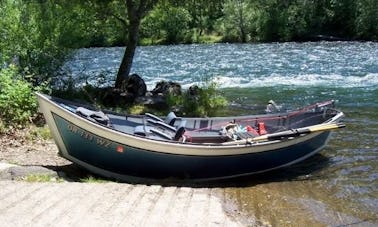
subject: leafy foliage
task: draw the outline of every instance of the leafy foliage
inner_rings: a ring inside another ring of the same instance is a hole
[[[63,30],[66,29],[66,25],[60,16],[63,11],[49,1],[46,1],[42,3],[5,0],[0,2],[2,20],[0,22],[0,27],[4,30],[0,34],[0,45],[2,52],[0,58],[0,62],[8,64],[11,63],[16,64],[20,73],[29,75],[29,79],[33,79],[33,82],[37,84],[48,79],[52,75],[59,71],[59,69],[65,60],[69,50],[62,44]]]
[[[375,0],[360,0],[355,3],[356,9],[356,17],[354,23],[356,35],[361,38],[369,40],[369,39],[378,41],[378,12],[377,1]]]
[[[173,96],[175,95],[168,95],[168,102],[169,106],[174,107],[178,107],[182,113],[182,115],[196,117],[209,117],[218,115],[218,113],[228,105],[228,101],[225,98],[219,91],[218,86],[215,82],[205,82],[204,86],[200,88],[196,86],[193,87],[181,95]]]
[[[159,4],[144,20],[142,26],[142,30],[145,35],[151,36],[152,39],[163,40],[164,43],[173,44],[179,43],[184,41],[188,39],[187,36],[190,30],[189,25],[192,19],[191,15],[189,13],[185,8],[181,7],[175,7],[169,4]]]
[[[186,10],[191,18],[187,27],[183,26],[180,32],[192,33],[193,37],[183,36],[177,37],[174,43],[199,42],[209,34],[223,37],[223,41],[232,42],[253,42],[290,41],[303,41],[315,39],[321,35],[326,36],[334,36],[344,39],[354,39],[377,40],[378,32],[377,26],[378,11],[374,0],[324,0],[320,1],[308,0],[292,0],[286,1],[268,0],[264,1],[258,0],[251,0],[193,1],[166,0],[161,2],[157,8],[149,15],[147,20],[142,25],[143,30],[142,35],[143,40],[152,39],[152,43],[169,43],[165,36],[165,32],[161,21],[165,15],[169,15],[168,10],[162,10],[158,7],[167,6]],[[181,17],[170,16],[164,19],[179,28]]]
[[[29,122],[31,122],[37,111],[37,107],[38,107],[36,98],[33,93],[42,89],[42,87],[33,87],[30,83],[26,81],[18,74],[18,69],[12,65],[8,68],[0,70],[0,120],[3,126],[8,127],[15,127],[19,128],[24,126]]]
[[[223,36],[223,40],[228,42],[281,41],[312,40],[320,35],[331,36],[335,36],[344,39],[353,39],[376,40],[378,31],[377,27],[378,13],[377,7],[374,6],[374,0],[325,0],[319,1],[309,0],[291,0],[287,1],[269,0],[264,1],[258,0],[222,0],[219,7],[214,7],[206,13],[209,15],[216,15],[216,17],[210,17],[205,21],[210,25],[216,25],[211,27],[212,31],[217,33]],[[198,1],[196,7],[207,9],[206,6],[202,5],[202,1]],[[185,1],[178,5],[185,7],[189,6]],[[194,15],[195,10],[188,10]],[[199,29],[200,23],[195,25]],[[193,16],[195,21],[197,17]]]
[[[1,117],[0,128],[27,122],[35,113],[36,107],[33,91],[40,89],[35,86],[55,78],[62,78],[61,67],[74,49],[83,47],[125,45],[127,41],[126,37],[134,32],[129,30],[128,11],[124,0],[85,0],[81,1],[59,0],[34,1],[2,0],[0,4],[0,45]],[[222,36],[224,41],[233,42],[300,41],[312,40],[320,35],[341,37],[341,39],[378,40],[378,11],[376,0],[289,0],[285,1],[273,0],[198,0],[194,1],[162,0],[152,9],[157,0],[142,1],[132,0],[134,6],[149,2],[149,8],[142,17],[140,40],[150,44],[169,44],[219,41]],[[189,97],[176,97],[176,102],[185,106],[187,114],[212,115],[212,111],[225,104],[215,91],[215,84],[200,90],[197,98],[193,100]]]

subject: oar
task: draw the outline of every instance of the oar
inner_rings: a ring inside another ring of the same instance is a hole
[[[225,145],[241,144],[255,142],[265,140],[270,140],[279,139],[287,137],[291,137],[298,136],[302,134],[306,134],[314,132],[323,131],[341,128],[345,127],[345,124],[341,123],[322,123],[324,124],[320,124],[301,128],[293,129],[275,133],[268,134],[252,138],[250,138],[228,142],[222,143]]]

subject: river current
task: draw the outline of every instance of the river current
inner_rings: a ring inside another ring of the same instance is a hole
[[[311,42],[307,43],[235,44],[190,45],[138,47],[134,61],[132,72],[140,75],[146,82],[148,89],[152,89],[159,80],[170,80],[178,82],[185,88],[209,80],[216,81],[232,105],[240,114],[253,113],[257,109],[262,109],[271,98],[288,109],[294,109],[304,105],[331,99],[336,100],[337,107],[345,113],[346,128],[334,132],[327,146],[317,155],[289,168],[262,175],[239,179],[231,186],[222,187],[224,191],[248,217],[252,217],[262,224],[277,226],[378,226],[378,43],[368,42]],[[72,60],[64,66],[76,77],[97,84],[100,77],[102,82],[113,83],[124,49],[120,47],[114,48],[95,48],[78,50]]]

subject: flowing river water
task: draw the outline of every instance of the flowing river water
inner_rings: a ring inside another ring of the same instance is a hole
[[[235,110],[241,114],[253,113],[258,109],[262,109],[271,98],[288,109],[293,109],[320,101],[332,99],[337,101],[337,107],[345,113],[346,128],[334,132],[328,145],[317,155],[291,167],[265,174],[239,179],[222,187],[228,197],[238,205],[240,211],[264,224],[276,226],[378,226],[378,43],[366,42],[312,42],[306,43],[236,44],[157,46],[138,47],[132,71],[139,74],[146,82],[149,89],[153,88],[156,82],[163,80],[177,81],[185,88],[209,79],[217,82]],[[111,83],[119,65],[124,48],[95,48],[79,50],[71,61],[66,63],[66,68],[77,78],[96,83],[101,79]]]

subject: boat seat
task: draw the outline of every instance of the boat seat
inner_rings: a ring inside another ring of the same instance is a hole
[[[135,127],[134,130],[134,134],[142,136],[146,136],[151,133],[150,129],[153,127],[149,126],[143,125],[139,125]]]
[[[185,127],[186,121],[181,121],[178,127],[176,128],[167,124],[163,122],[148,119],[146,120],[147,124],[141,125],[136,126],[134,129],[134,134],[143,136],[148,137],[158,137],[163,138],[169,140],[173,140],[177,141],[182,137],[185,132]]]
[[[173,126],[177,118],[177,117],[174,112],[170,112],[164,119],[164,120],[159,117],[158,117],[155,115],[149,113],[145,113],[145,116],[155,121],[163,122],[171,126]]]
[[[169,131],[173,133],[174,133],[178,130],[176,128],[165,123],[161,121],[158,121],[150,119],[146,119],[145,121],[146,123],[142,125],[139,125],[134,128],[134,134],[136,134],[146,136],[150,134],[151,134],[151,129],[155,129],[160,128],[160,130],[165,131]]]
[[[175,127],[165,123],[166,122],[152,120],[150,119],[146,119],[147,123],[153,125],[155,127],[160,127],[165,129],[170,130],[174,132],[176,131],[176,128]]]
[[[215,131],[210,133],[208,132],[204,133],[200,132],[195,132],[191,131],[193,132],[189,132],[187,140],[193,143],[222,143],[228,141],[229,141],[230,138],[227,136],[219,134],[219,132],[215,132]]]
[[[159,136],[163,137],[165,139],[177,141],[184,135],[185,131],[185,127],[179,127],[175,133],[167,133],[163,131],[159,130],[158,130],[155,128],[150,129],[151,132],[156,135]]]
[[[110,120],[109,118],[104,112],[100,111],[95,111],[87,109],[83,107],[77,107],[75,111],[77,114],[93,122],[99,123],[103,125],[110,126]]]

